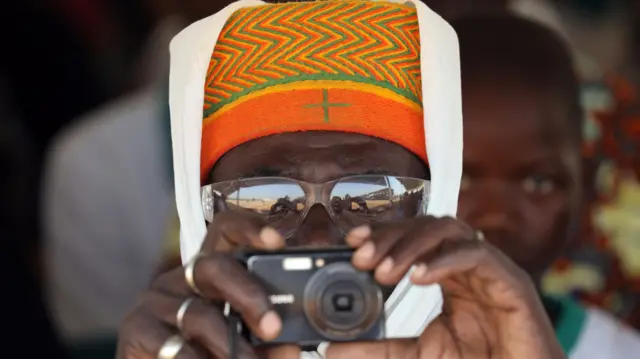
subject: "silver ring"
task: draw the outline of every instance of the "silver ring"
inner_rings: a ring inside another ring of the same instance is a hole
[[[189,297],[182,303],[177,312],[176,317],[176,324],[177,328],[181,331],[183,331],[183,325],[185,315],[189,307],[193,301],[195,297]]]
[[[174,335],[165,341],[158,353],[157,359],[174,359],[182,348],[185,342],[183,338],[179,335]]]
[[[206,256],[204,253],[198,253],[185,265],[184,270],[185,280],[188,285],[193,292],[199,296],[203,296],[199,289],[197,287],[195,282],[194,273],[194,269],[196,264],[199,259]]]
[[[476,240],[480,241],[482,241],[480,242],[485,241],[485,237],[482,231],[478,230],[475,234]]]

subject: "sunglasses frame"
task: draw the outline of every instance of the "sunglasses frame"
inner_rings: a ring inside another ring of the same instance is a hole
[[[357,179],[370,178],[377,179],[384,178],[390,189],[389,178],[393,178],[401,180],[421,181],[426,189],[423,192],[422,204],[416,216],[426,215],[428,204],[429,204],[430,188],[430,180],[404,176],[382,175],[350,175],[334,180],[322,183],[312,183],[286,177],[255,177],[232,180],[209,184],[201,187],[201,199],[203,215],[205,220],[210,223],[213,221],[215,208],[214,207],[215,195],[223,197],[221,190],[227,186],[239,188],[241,183],[264,181],[266,185],[271,181],[275,182],[279,181],[293,183],[297,184],[302,190],[305,195],[305,208],[300,214],[296,224],[296,228],[300,226],[304,221],[312,207],[317,204],[322,205],[332,221],[342,230],[336,218],[336,214],[331,206],[331,193],[337,184],[349,179]]]

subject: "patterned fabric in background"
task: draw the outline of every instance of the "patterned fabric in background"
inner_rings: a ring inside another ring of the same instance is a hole
[[[611,76],[601,83],[585,84],[583,90],[583,103],[586,109],[584,154],[588,164],[586,173],[592,175],[591,186],[586,189],[586,200],[589,207],[584,223],[580,250],[558,261],[545,280],[542,287],[551,294],[570,295],[586,304],[598,306],[620,317],[636,328],[640,329],[640,116],[637,88],[619,76]]]

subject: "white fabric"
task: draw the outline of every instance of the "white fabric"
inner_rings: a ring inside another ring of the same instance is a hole
[[[640,356],[640,336],[639,334],[615,319],[608,314],[596,309],[588,309],[587,316],[583,328],[576,344],[569,354],[569,359],[619,359],[636,358]]]
[[[172,128],[176,201],[180,220],[181,250],[182,260],[186,262],[199,251],[206,232],[201,206],[199,169],[204,93],[206,73],[214,46],[223,27],[230,15],[240,8],[265,5],[261,0],[242,0],[231,4],[216,14],[196,22],[179,33],[171,43],[170,101]],[[418,0],[404,1],[416,5],[421,36],[421,53],[422,83],[427,149],[432,177],[430,201],[426,212],[436,216],[455,216],[462,169],[462,115],[458,43],[456,34],[449,24]],[[441,312],[442,298],[439,286],[414,286],[405,278],[398,286],[387,302],[387,333],[389,337],[414,337],[420,334],[428,323]]]

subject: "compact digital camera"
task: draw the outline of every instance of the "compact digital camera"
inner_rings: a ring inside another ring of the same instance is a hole
[[[372,273],[359,271],[351,265],[352,249],[342,247],[320,250],[310,250],[290,249],[279,252],[260,252],[244,253],[241,259],[252,274],[262,285],[266,291],[275,311],[279,314],[283,322],[282,335],[266,344],[249,332],[245,334],[253,345],[278,344],[290,344],[294,343],[303,347],[312,347],[326,341],[338,342],[382,340],[385,336],[385,325],[383,289],[374,281]]]

